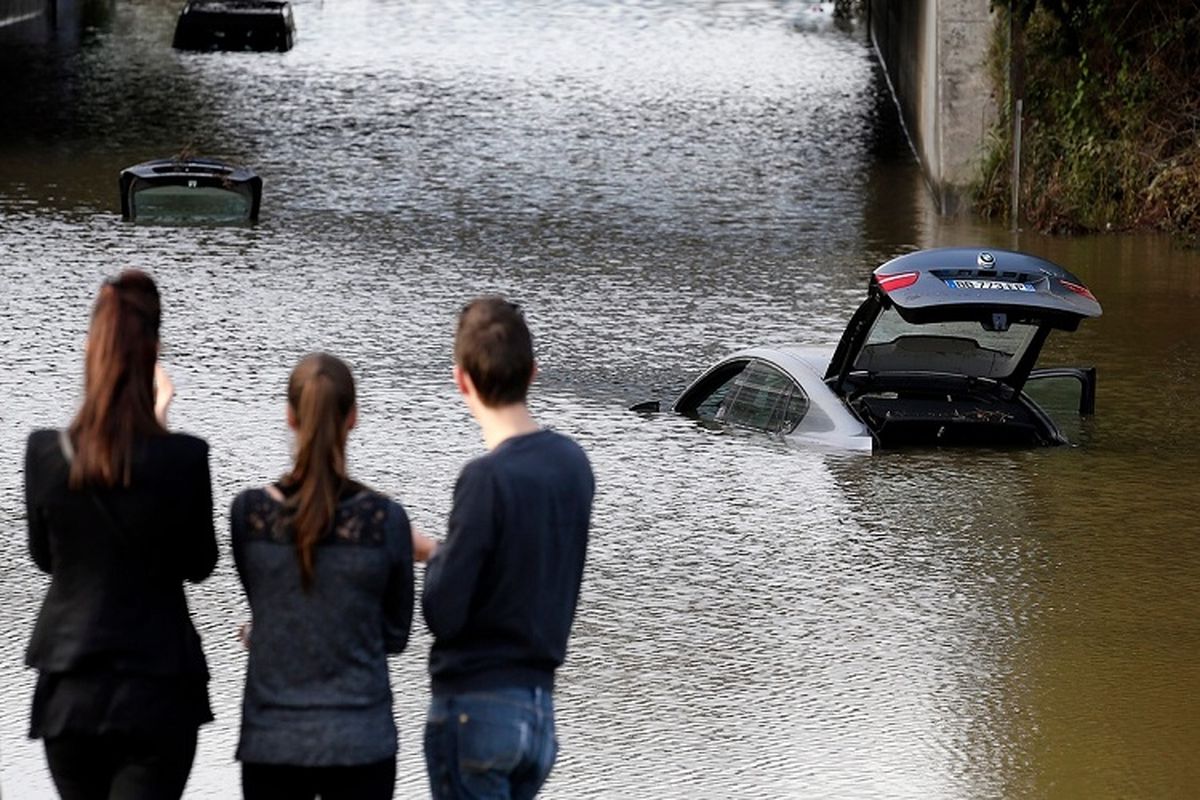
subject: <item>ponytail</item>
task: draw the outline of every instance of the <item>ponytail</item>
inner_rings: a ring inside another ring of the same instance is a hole
[[[334,519],[339,495],[346,481],[345,447],[347,434],[347,420],[355,405],[354,382],[348,367],[340,359],[318,352],[303,359],[293,372],[289,381],[288,400],[296,428],[296,455],[293,469],[282,482],[296,490],[285,503],[285,514],[293,532],[303,588],[308,589],[313,581],[316,544],[328,531]]]
[[[154,413],[154,366],[157,359],[161,310],[157,287],[149,276],[137,270],[127,270],[103,284],[94,306],[85,360],[85,387],[83,403],[69,429],[76,455],[71,464],[68,480],[69,488],[128,486],[131,480],[134,444],[137,438],[166,432]]]

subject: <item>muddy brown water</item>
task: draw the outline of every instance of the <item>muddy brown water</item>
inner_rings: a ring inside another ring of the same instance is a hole
[[[285,55],[175,53],[168,48],[177,4],[153,0],[101,8],[81,35],[30,48],[7,39],[0,58],[0,246],[7,280],[0,296],[0,636],[0,786],[6,799],[51,797],[40,747],[24,738],[33,679],[21,657],[45,583],[25,552],[20,456],[29,430],[67,421],[79,397],[81,348],[89,303],[102,278],[123,264],[152,269],[165,293],[164,358],[179,386],[172,424],[210,440],[219,530],[234,492],[277,475],[287,462],[282,385],[300,354],[323,347],[346,356],[360,378],[361,424],[350,444],[353,472],[403,500],[420,527],[442,530],[456,470],[482,446],[448,379],[454,310],[479,291],[505,291],[528,310],[543,367],[532,407],[541,421],[578,438],[589,451],[600,483],[586,584],[558,696],[562,753],[546,798],[842,798],[1182,797],[1200,794],[1200,530],[1195,503],[1200,256],[1159,237],[1042,238],[989,225],[939,220],[932,210],[863,33],[801,21],[811,3],[528,2],[296,1],[297,47]],[[973,244],[1024,248],[1070,267],[1097,292],[1105,316],[1051,342],[1042,364],[1095,364],[1100,371],[1097,415],[1075,429],[1076,447],[1027,451],[911,451],[865,456],[806,449],[755,436],[717,434],[678,418],[629,414],[629,402],[670,397],[711,360],[738,346],[775,341],[834,344],[876,263],[918,247]],[[267,180],[261,225],[248,229],[132,226],[119,221],[115,184],[119,168],[188,147],[253,165]],[[187,797],[237,796],[236,740],[244,658],[234,634],[247,613],[226,548],[215,576],[189,593],[210,661],[216,722],[204,729]],[[420,746],[428,639],[419,620],[410,649],[391,664],[401,738],[398,797],[426,796]]]

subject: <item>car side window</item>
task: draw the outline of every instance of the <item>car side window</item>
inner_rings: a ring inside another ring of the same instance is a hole
[[[695,413],[699,419],[710,422],[717,421],[723,402],[735,384],[735,382],[745,369],[746,361],[733,366],[732,370],[717,387],[701,402],[695,407]]]
[[[793,431],[807,413],[809,408],[809,399],[799,385],[792,383],[791,390],[785,407],[779,432],[786,433]]]
[[[800,387],[789,377],[779,370],[763,362],[753,362],[729,383],[714,417],[716,421],[740,427],[775,433],[787,433],[793,430],[806,414],[809,406],[808,398]]]

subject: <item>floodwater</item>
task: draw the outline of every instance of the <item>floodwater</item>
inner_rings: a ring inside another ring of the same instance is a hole
[[[0,244],[5,273],[0,316],[0,781],[5,800],[51,796],[39,745],[24,738],[33,677],[21,657],[45,583],[25,554],[20,456],[29,430],[66,422],[79,398],[81,349],[90,301],[104,276],[127,264],[153,270],[165,294],[164,358],[178,385],[172,425],[210,440],[219,531],[234,492],[277,476],[288,461],[282,386],[301,354],[322,347],[347,357],[360,379],[361,423],[351,442],[352,472],[404,501],[419,527],[442,531],[455,473],[482,446],[448,379],[453,314],[469,296],[501,290],[527,309],[542,366],[532,408],[539,419],[585,444],[599,477],[592,546],[575,633],[558,692],[562,753],[545,798],[1109,798],[1198,796],[1200,780],[1200,528],[1197,517],[1200,256],[1155,236],[1049,239],[935,217],[862,31],[796,23],[811,3],[371,0],[296,0],[297,45],[289,54],[184,55],[168,48],[178,1],[145,0],[89,9],[81,31],[28,47],[5,39],[0,55]],[[1076,447],[1027,451],[909,451],[868,456],[799,448],[763,437],[717,434],[679,418],[628,413],[631,401],[670,397],[711,360],[738,346],[775,341],[833,344],[877,262],[917,247],[973,243],[1024,248],[1065,264],[1095,288],[1106,314],[1052,340],[1042,364],[1096,364],[1100,374],[1097,416],[1075,427]],[[120,167],[187,149],[251,164],[266,178],[262,223],[253,228],[144,227],[121,223],[115,187]],[[235,746],[244,660],[234,633],[247,614],[226,548],[215,576],[189,593],[211,664],[216,722],[204,729],[187,797],[236,797]],[[398,797],[425,797],[420,741],[429,637],[419,632],[391,668],[401,737]]]

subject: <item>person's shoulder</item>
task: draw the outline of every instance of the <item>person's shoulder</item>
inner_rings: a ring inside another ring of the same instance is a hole
[[[195,435],[184,433],[170,432],[163,438],[168,446],[177,452],[199,455],[207,455],[209,448],[207,441]]]
[[[276,509],[278,505],[264,487],[250,487],[242,490],[236,494],[230,503],[230,515],[231,521],[240,522],[252,514],[256,514],[263,518],[270,516]]]
[[[586,463],[588,459],[585,449],[574,439],[567,435],[551,429],[545,429],[545,447],[555,450],[557,454],[574,458]]]
[[[392,498],[385,493],[372,487],[349,479],[347,487],[343,488],[340,502],[351,504],[380,506],[392,502]]]
[[[496,484],[498,477],[503,475],[506,469],[503,459],[498,460],[495,451],[489,451],[473,458],[464,464],[460,470],[455,483],[455,496],[466,495],[475,495],[480,492],[485,491]]]
[[[388,518],[407,519],[407,515],[403,506],[397,499],[379,490],[360,484],[356,493],[346,501],[371,514],[383,514]]]
[[[482,479],[492,474],[496,468],[496,451],[490,451],[477,456],[466,462],[460,470],[459,480]]]
[[[40,454],[50,449],[59,447],[60,429],[39,429],[30,433],[27,442],[27,452]]]
[[[143,442],[149,457],[154,460],[182,461],[189,462],[207,459],[209,448],[205,440],[194,435],[183,433],[169,432],[165,434],[147,437]]]
[[[584,448],[570,436],[550,430],[546,461],[554,465],[554,473],[562,480],[576,487],[581,494],[594,495],[595,481],[593,468]]]
[[[26,449],[26,460],[29,465],[42,464],[63,459],[60,441],[60,429],[40,429],[32,432],[28,437]]]
[[[551,428],[546,428],[542,431],[545,435],[547,440],[554,443],[556,446],[568,448],[577,450],[582,453],[583,449],[574,438],[556,430]]]
[[[358,484],[356,493],[342,501],[342,513],[351,515],[359,520],[356,527],[369,541],[385,542],[390,550],[401,552],[406,547],[411,547],[410,524],[406,511],[401,503],[389,495],[375,489]]]
[[[234,497],[232,501],[234,505],[240,505],[250,501],[262,498],[271,499],[265,487],[257,486],[246,488],[238,492]]]
[[[352,496],[351,500],[361,503],[365,503],[375,507],[388,508],[395,507],[400,508],[401,504],[391,496],[386,493],[368,486],[360,486],[359,491]]]
[[[160,465],[192,470],[199,470],[208,466],[209,447],[206,441],[193,435],[181,433],[169,433],[164,436],[156,436],[151,438],[150,451],[150,466]]]
[[[411,525],[408,514],[402,503],[390,496],[379,492],[372,492],[375,507],[381,516],[386,535],[398,540],[400,544],[411,543],[410,531]]]

